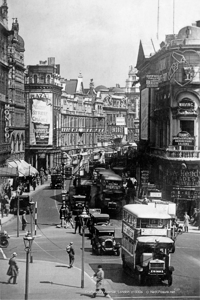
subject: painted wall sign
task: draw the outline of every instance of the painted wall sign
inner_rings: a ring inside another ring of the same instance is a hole
[[[52,145],[52,137],[53,133],[52,122],[52,94],[50,93],[30,93],[29,102],[30,100],[30,145]]]

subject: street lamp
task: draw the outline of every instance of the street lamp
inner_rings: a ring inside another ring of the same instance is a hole
[[[35,203],[34,201],[30,201],[29,203],[30,207],[30,215],[31,221],[30,219],[31,229],[31,237],[33,237],[33,211]],[[30,249],[30,263],[33,263],[33,258],[31,250],[31,247]]]
[[[34,238],[35,237],[32,237],[30,232],[28,232],[28,234],[23,238],[24,240],[25,249],[26,253],[26,268],[25,285],[25,300],[28,300],[29,281],[29,255],[32,245]]]
[[[89,217],[89,216],[86,211],[85,206],[82,213],[80,216],[82,219],[82,260],[81,277],[81,288],[84,288],[84,250],[85,234],[85,229],[87,228],[87,224]]]

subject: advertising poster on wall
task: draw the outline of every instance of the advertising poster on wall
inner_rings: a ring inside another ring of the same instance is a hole
[[[148,140],[148,117],[149,109],[148,111],[149,99],[149,90],[148,88],[141,90],[141,139],[146,140]]]
[[[31,93],[29,98],[30,104],[30,145],[52,145],[52,94],[50,93]]]

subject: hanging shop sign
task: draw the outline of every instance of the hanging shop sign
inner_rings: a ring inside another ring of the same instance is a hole
[[[173,139],[173,145],[176,146],[183,146],[194,147],[195,141],[195,137],[190,135],[188,132],[184,131],[177,133],[177,136],[174,136]]]

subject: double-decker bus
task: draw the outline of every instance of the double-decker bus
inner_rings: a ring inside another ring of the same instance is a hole
[[[167,212],[163,212],[155,207],[143,204],[128,204],[123,207],[122,228],[122,261],[124,269],[128,268],[138,275],[139,283],[144,283],[148,275],[149,276],[157,276],[162,280],[168,280],[168,285],[172,285],[172,276],[173,268],[170,264],[170,253],[173,253],[175,249],[173,237],[172,222],[172,217]]]
[[[124,195],[124,189],[123,184],[122,177],[113,172],[110,168],[105,170],[99,171],[98,180],[97,178],[98,192],[98,197],[97,199],[101,205],[102,210],[106,211],[110,213],[115,213],[121,210],[123,201],[122,202]]]

